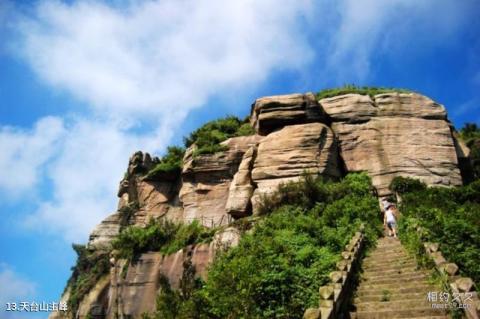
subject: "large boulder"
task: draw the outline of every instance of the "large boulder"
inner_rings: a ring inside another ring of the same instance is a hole
[[[251,213],[250,199],[253,193],[254,188],[251,176],[251,171],[253,166],[254,158],[256,151],[256,146],[251,146],[243,156],[237,172],[234,176],[230,186],[226,206],[226,212],[236,218],[247,216]]]
[[[89,237],[88,247],[95,248],[99,249],[108,248],[112,240],[119,234],[123,224],[125,222],[120,211],[110,215],[94,228]]]
[[[332,130],[327,126],[321,123],[310,123],[308,124],[290,125],[268,135],[259,144],[257,154],[253,165],[253,169],[251,174],[253,182],[257,187],[252,198],[253,209],[255,214],[258,205],[258,201],[261,195],[270,193],[277,189],[281,183],[298,180],[304,172],[326,176],[337,177],[341,175],[338,163],[337,145]]]
[[[392,93],[377,95],[373,100],[368,97],[361,98],[350,95],[338,98],[336,103],[332,98],[320,100],[320,103],[333,119],[332,127],[339,142],[340,154],[348,172],[357,171],[367,171],[372,178],[372,182],[381,196],[389,194],[388,186],[395,176],[417,177],[429,185],[437,185],[450,186],[461,185],[462,181],[459,169],[456,150],[449,123],[445,119],[445,111],[444,107],[427,98],[417,94]],[[365,107],[359,107],[356,113],[354,107],[359,100],[374,104],[375,114],[367,113]],[[363,119],[352,121],[338,116],[338,109],[346,109],[349,100],[352,104],[348,118]],[[342,107],[338,105],[338,100],[343,100]]]
[[[282,95],[263,97],[256,100],[252,106],[250,120],[252,125],[259,134],[265,135],[273,131],[288,125],[318,121],[322,122],[326,121],[326,115],[319,106],[314,95],[310,92],[305,94],[296,94]]]
[[[234,176],[237,171],[244,154],[250,147],[256,145],[261,138],[257,135],[230,138],[222,143],[228,150],[211,154],[194,156],[194,146],[188,149],[185,155],[182,176],[182,186],[180,190],[179,197],[184,209],[184,219],[187,223],[194,219],[200,220],[206,226],[215,226],[227,224],[231,217],[226,212],[226,205],[229,194],[230,184]]]
[[[372,117],[412,117],[430,119],[446,120],[446,111],[444,107],[425,96],[415,93],[406,93],[390,92],[392,93],[378,94],[372,98],[368,95],[353,94],[346,94],[322,99],[318,102],[323,109],[334,122],[340,122],[357,123],[369,121]]]
[[[323,99],[319,101],[321,107],[326,112],[333,122],[340,121],[342,122],[355,123],[368,121],[371,117],[376,115],[377,109],[371,97],[367,95],[353,94],[346,94]]]

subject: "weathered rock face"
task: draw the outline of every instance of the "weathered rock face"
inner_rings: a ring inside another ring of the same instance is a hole
[[[323,122],[327,119],[325,114],[316,101],[315,96],[310,92],[305,94],[295,94],[264,97],[257,99],[253,105],[250,120],[252,125],[260,135],[265,135],[287,125],[312,122]]]
[[[180,221],[183,220],[183,207],[179,204],[178,194],[180,186],[179,182],[148,181],[139,179],[136,184],[136,190],[137,196],[136,201],[138,204],[139,208],[135,213],[131,224],[140,225],[144,226],[152,219],[157,219],[162,217],[166,217],[172,220]]]
[[[190,261],[195,270],[196,275],[206,280],[207,268],[214,257],[217,246],[232,246],[237,244],[239,239],[239,233],[234,229],[229,228],[217,234],[212,242],[208,244],[201,244],[193,246],[189,246],[173,254],[166,256],[156,252],[145,253],[140,256],[137,262],[125,268],[125,260],[121,260],[117,261],[111,271],[109,287],[110,287],[109,300],[104,309],[107,309],[107,318],[140,318],[144,312],[153,312],[155,309],[156,297],[160,288],[160,277],[165,276],[168,280],[172,288],[178,289],[186,262]],[[92,301],[92,303],[98,303],[98,301]]]
[[[454,142],[444,107],[421,95],[412,93],[391,93],[378,95],[373,98],[356,94],[350,94],[321,100],[320,104],[333,120],[332,127],[339,141],[340,155],[348,171],[367,171],[372,178],[372,182],[381,196],[389,194],[388,187],[392,179],[396,176],[414,177],[422,180],[429,185],[442,185],[447,186],[458,185],[462,183]]]
[[[94,247],[98,249],[108,247],[109,243],[119,234],[123,223],[122,220],[122,214],[118,212],[109,216],[105,219],[98,225],[94,229],[91,233],[89,239],[88,247]]]
[[[78,313],[79,318],[88,318],[89,314],[94,317],[104,317],[107,315],[106,310],[108,306],[108,297],[110,286],[110,275],[107,275],[99,279],[99,280],[90,292],[86,295],[82,301],[79,306]]]
[[[278,131],[271,133],[260,142],[251,174],[253,182],[257,187],[252,198],[253,210],[256,211],[258,199],[262,194],[270,193],[276,189],[279,184],[294,180],[298,180],[304,172],[332,177],[339,177],[341,174],[338,166],[337,147],[332,130],[324,124],[320,123],[311,123],[307,124],[291,125],[285,127]]]
[[[180,199],[183,204],[184,214],[184,220],[189,221],[196,219],[200,220],[205,226],[223,225],[228,223],[230,216],[226,212],[226,205],[229,195],[230,184],[234,176],[238,169],[244,153],[252,146],[256,144],[262,137],[254,135],[253,136],[239,137],[232,138],[222,143],[229,148],[227,151],[209,155],[205,155],[193,156],[193,148],[187,150],[184,160],[185,163],[182,174],[182,187],[179,195]]]
[[[254,188],[253,182],[251,177],[251,173],[255,156],[257,151],[256,146],[252,146],[245,153],[239,166],[238,170],[233,179],[230,185],[226,207],[226,212],[236,218],[248,216],[251,210],[250,200],[253,194]]]

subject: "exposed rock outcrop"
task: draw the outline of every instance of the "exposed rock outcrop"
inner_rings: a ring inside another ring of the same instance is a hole
[[[318,174],[330,177],[339,177],[341,174],[338,166],[337,147],[332,130],[324,124],[320,123],[311,123],[306,124],[290,125],[268,135],[259,144],[258,149],[251,174],[253,182],[257,187],[252,198],[253,209],[255,213],[256,211],[258,200],[262,194],[267,194],[275,190],[279,184],[299,179],[305,171],[311,174]]]
[[[110,243],[120,232],[122,225],[122,213],[118,212],[110,215],[94,228],[90,235],[88,245],[92,248],[94,247],[99,249],[108,247]]]
[[[320,104],[333,120],[332,127],[339,141],[340,155],[344,162],[347,171],[367,171],[372,178],[372,182],[381,196],[389,194],[388,186],[395,176],[415,177],[420,179],[429,185],[442,185],[446,186],[461,185],[462,182],[454,142],[444,107],[423,96],[413,93],[391,93],[377,95],[373,98],[356,94],[350,94],[321,100]]]
[[[250,200],[254,191],[254,187],[251,175],[251,170],[252,170],[255,157],[257,151],[256,146],[251,146],[244,155],[237,171],[230,185],[226,207],[226,212],[236,218],[247,216],[250,214],[251,208]]]
[[[294,94],[263,97],[256,100],[252,107],[250,119],[252,125],[260,135],[265,135],[287,125],[312,122],[322,122],[326,121],[326,115],[319,106],[314,94],[310,93],[304,94]]]
[[[184,160],[184,166],[182,174],[182,187],[180,191],[180,199],[183,204],[184,212],[184,219],[187,221],[197,219],[207,226],[220,225],[227,224],[230,217],[226,212],[226,204],[229,196],[230,184],[241,162],[243,155],[250,147],[255,145],[262,137],[255,135],[251,136],[239,137],[230,138],[221,144],[228,147],[228,151],[211,154],[194,156],[194,147],[187,150]]]
[[[173,254],[165,256],[157,252],[151,252],[142,254],[134,264],[126,265],[125,260],[118,260],[112,268],[110,284],[109,301],[106,307],[107,318],[140,318],[144,312],[153,312],[155,309],[156,297],[160,288],[160,277],[165,276],[168,280],[172,288],[176,289],[179,287],[186,261],[190,261],[195,270],[196,275],[206,280],[207,268],[210,263],[214,258],[217,247],[233,246],[237,244],[240,236],[239,232],[232,228],[228,228],[217,234],[212,242],[208,244],[201,244],[193,246],[189,246]]]

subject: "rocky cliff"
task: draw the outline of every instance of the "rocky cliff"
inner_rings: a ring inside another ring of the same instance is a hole
[[[188,148],[183,159],[183,167],[180,174],[166,174],[147,179],[145,174],[160,161],[146,153],[137,152],[130,158],[127,172],[120,184],[118,209],[98,225],[91,233],[88,248],[93,251],[107,251],[112,240],[126,227],[133,225],[145,226],[149,220],[163,218],[187,223],[197,219],[207,227],[216,226],[219,230],[210,244],[191,245],[173,254],[165,256],[156,251],[142,254],[134,264],[111,256],[110,271],[97,281],[92,289],[81,300],[76,314],[69,314],[70,317],[85,318],[90,315],[96,318],[139,318],[142,313],[154,310],[161,275],[166,276],[173,287],[178,287],[186,261],[191,261],[199,276],[205,276],[206,265],[213,259],[217,246],[234,245],[239,239],[239,231],[232,225],[232,221],[257,214],[259,199],[277,188],[279,184],[299,179],[304,172],[337,178],[354,171],[366,171],[370,175],[379,195],[384,196],[390,193],[388,186],[395,176],[416,177],[430,185],[454,186],[462,184],[462,173],[458,161],[464,161],[467,153],[461,142],[456,139],[444,107],[427,97],[414,93],[390,92],[376,95],[344,94],[318,100],[313,93],[265,97],[257,99],[251,107],[250,124],[256,130],[254,135],[233,137],[221,142],[225,150],[211,154],[195,154],[195,144]],[[68,299],[68,286],[63,298]]]

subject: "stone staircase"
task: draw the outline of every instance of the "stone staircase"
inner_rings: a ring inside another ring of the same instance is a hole
[[[431,308],[432,304],[427,299],[428,292],[438,292],[442,289],[428,282],[429,272],[418,269],[415,259],[408,254],[398,239],[386,237],[379,239],[377,246],[363,261],[362,266],[363,271],[361,275],[359,285],[353,300],[353,310],[350,314],[352,319],[376,319],[405,318],[430,319],[450,318],[445,310]]]

